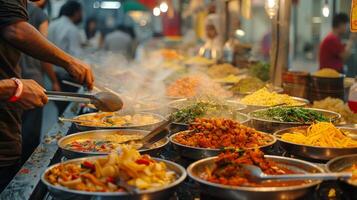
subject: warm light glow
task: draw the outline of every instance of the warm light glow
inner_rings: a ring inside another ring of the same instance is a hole
[[[277,0],[266,0],[265,3],[265,9],[269,17],[272,18],[277,14],[278,10],[278,4]]]
[[[328,4],[325,4],[322,9],[322,15],[327,18],[329,16],[330,12]]]
[[[162,2],[159,7],[161,12],[166,13],[168,10],[168,4],[166,2]]]
[[[243,30],[239,29],[237,30],[235,31],[237,32],[235,32],[237,36],[243,37],[245,34],[245,32]]]
[[[154,16],[158,16],[162,13],[161,12],[159,7],[155,7],[153,10],[153,14]]]
[[[105,9],[119,9],[121,5],[121,3],[117,1],[102,1],[100,5],[100,8]]]
[[[267,7],[271,8],[275,7],[277,3],[276,0],[267,0],[267,4],[266,2]]]

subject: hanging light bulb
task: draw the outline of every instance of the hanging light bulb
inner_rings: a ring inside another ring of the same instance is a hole
[[[161,12],[159,7],[155,7],[153,10],[153,14],[154,16],[158,16],[162,13]]]
[[[327,18],[329,16],[330,12],[329,5],[328,6],[328,1],[326,0],[322,8],[322,15]]]
[[[168,4],[166,2],[162,2],[159,7],[161,12],[166,13],[168,10]]]
[[[265,3],[265,9],[268,15],[271,19],[275,16],[276,16],[276,15],[278,11],[278,0],[266,0]]]

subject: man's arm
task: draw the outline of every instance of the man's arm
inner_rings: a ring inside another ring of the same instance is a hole
[[[37,59],[51,63],[62,67],[68,71],[78,82],[87,84],[89,88],[93,88],[93,82],[94,78],[89,66],[79,60],[72,57],[68,54],[63,51],[50,42],[43,36],[32,26],[26,22],[22,21],[17,23],[12,24],[5,27],[0,30],[0,36],[7,42],[16,48],[29,55]]]
[[[344,61],[348,59],[351,54],[351,51],[354,44],[354,42],[356,38],[357,34],[351,33],[350,37],[346,44],[344,51],[339,54],[340,58],[342,58]]]
[[[59,91],[60,90],[60,86],[56,75],[53,69],[53,65],[47,62],[41,62],[41,66],[50,79],[52,83],[52,90],[57,91]],[[39,27],[39,31],[43,36],[47,38],[48,34],[48,20],[47,20],[42,23],[41,23]]]
[[[36,107],[41,107],[45,105],[47,103],[48,99],[45,93],[44,94],[44,89],[36,82],[33,80],[21,79],[20,81],[22,82],[23,86],[22,93],[21,93],[19,98],[16,102],[16,104],[20,107],[24,109],[32,109]],[[9,79],[2,79],[4,80],[0,80],[0,102],[5,102],[9,100],[9,98],[13,96],[17,88],[17,84],[13,80]]]

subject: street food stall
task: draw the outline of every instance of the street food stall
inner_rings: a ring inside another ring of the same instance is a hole
[[[192,56],[185,45],[180,45],[180,38],[173,45],[172,38],[157,39],[143,47],[144,53],[138,62],[121,62],[113,55],[93,56],[93,70],[97,80],[95,91],[91,92],[82,87],[78,89],[79,94],[97,94],[101,91],[110,92],[118,96],[123,104],[119,111],[105,112],[90,102],[83,103],[75,102],[70,103],[63,115],[45,135],[41,143],[1,194],[0,199],[26,200],[35,199],[53,200],[66,199],[168,199],[176,200],[207,199],[304,199],[312,200],[325,199],[355,199],[357,184],[357,116],[349,107],[345,100],[345,91],[354,81],[335,71],[323,69],[312,73],[288,72],[288,34],[282,34],[289,31],[291,0],[280,0],[279,6],[267,4],[267,12],[273,18],[272,47],[270,64],[260,60],[246,60],[243,64],[197,53]],[[217,3],[218,17],[229,17],[221,15],[231,0]],[[243,7],[249,6],[248,1],[239,1]],[[202,9],[192,6],[193,12]],[[248,48],[244,48],[243,59]]]

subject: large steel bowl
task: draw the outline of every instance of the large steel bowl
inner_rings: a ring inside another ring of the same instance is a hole
[[[186,98],[182,98],[177,100],[172,101],[168,104],[169,108],[171,108],[173,110],[178,110],[186,107],[196,102],[190,102],[190,99]],[[224,103],[228,106],[232,107],[232,110],[239,111],[246,109],[246,106],[242,104],[235,100],[225,100]]]
[[[282,134],[286,133],[290,133],[295,130],[304,130],[308,128],[308,126],[300,126],[302,127],[297,127],[285,129],[275,132],[274,134],[276,137],[280,146],[286,151],[290,154],[292,155],[318,160],[324,160],[324,161],[332,159],[336,157],[351,154],[353,154],[357,152],[357,147],[341,148],[326,147],[322,147],[312,146],[294,143],[282,140],[281,138]],[[344,131],[347,131],[351,133],[351,135],[357,135],[357,129],[341,127],[340,129]],[[328,134],[330,133],[325,133]]]
[[[256,110],[268,108],[275,107],[273,106],[261,106],[255,105],[243,104],[247,106],[247,108],[243,110],[242,111],[242,112],[247,113],[252,112]],[[298,97],[292,97],[292,99],[293,99],[301,103],[301,104],[293,106],[284,106],[287,107],[304,107],[310,103],[307,99],[302,98]]]
[[[140,112],[137,114],[148,114],[153,116],[159,119],[159,121],[155,123],[153,123],[142,125],[138,125],[120,126],[98,126],[84,125],[80,123],[75,123],[77,129],[81,131],[95,130],[102,129],[128,129],[147,130],[151,130],[158,126],[159,124],[163,122],[164,118],[164,117],[158,114],[146,112]],[[95,115],[98,113],[88,113],[90,114],[85,114],[74,117],[74,119],[79,119],[80,117],[87,116]]]
[[[69,135],[62,138],[58,141],[58,145],[61,150],[63,155],[67,158],[70,159],[91,156],[106,155],[110,152],[88,152],[72,150],[65,146],[70,143],[79,139],[99,139],[107,140],[111,137],[115,137],[115,135],[125,135],[136,134],[145,136],[149,131],[138,130],[126,129],[116,129],[118,130],[112,129],[114,130],[96,130],[81,132]],[[157,156],[158,153],[169,143],[169,139],[166,137],[152,145],[149,149],[142,149],[138,151],[144,154],[148,154],[152,156]]]
[[[172,133],[176,133],[178,132],[187,130],[189,126],[189,124],[176,122],[174,122],[170,124],[170,132]],[[234,120],[239,122],[244,125],[248,126],[250,122],[250,117],[247,115],[239,112],[235,112],[234,115]]]
[[[351,167],[355,164],[356,166],[357,164],[357,154],[353,154],[351,155],[347,155],[338,157],[331,160],[326,164],[326,167],[329,172],[341,172]],[[354,181],[348,180],[344,182],[355,188],[356,186],[357,188],[357,181]]]
[[[251,126],[257,130],[270,133],[274,133],[276,131],[288,128],[290,128],[304,125],[308,125],[312,123],[289,122],[282,122],[274,120],[269,120],[253,116],[256,112],[265,111],[269,109],[270,108],[264,108],[266,109],[262,109],[251,112],[247,115],[251,118]],[[331,122],[337,122],[341,117],[342,116],[338,113],[326,110],[321,109],[309,108],[304,108],[306,109],[315,111],[330,119]]]
[[[176,142],[174,138],[179,134],[184,134],[190,131],[183,131],[174,134],[169,137],[169,139],[174,148],[180,156],[193,160],[197,160],[213,156],[217,156],[218,154],[222,152],[222,149],[217,149],[203,148],[190,146],[182,144]],[[270,140],[267,144],[254,148],[258,148],[259,148],[264,151],[268,149],[272,146],[273,146],[276,141],[276,139],[273,135],[260,132],[271,139]],[[252,149],[254,149],[253,148],[249,148]]]
[[[206,194],[210,196],[215,197],[222,199],[240,199],[251,200],[272,199],[276,200],[285,199],[294,199],[301,198],[309,192],[313,190],[321,181],[312,181],[308,183],[300,185],[283,187],[247,187],[229,186],[221,184],[213,183],[202,179],[202,175],[206,170],[208,168],[212,168],[215,166],[214,162],[217,157],[210,157],[196,162],[192,164],[187,168],[187,172],[190,178],[191,178],[200,184],[200,189]],[[277,162],[279,165],[297,172],[306,173],[320,173],[324,170],[314,164],[304,161],[296,159],[284,157],[276,156],[272,156],[266,155],[265,157],[270,160]]]
[[[130,194],[126,192],[89,192],[77,190],[73,190],[60,186],[55,186],[50,183],[45,179],[45,175],[48,171],[57,166],[61,164],[59,163],[51,166],[43,173],[41,177],[41,181],[46,185],[50,193],[54,198],[63,200],[66,199],[86,200],[90,199],[111,200],[165,200],[170,198],[175,191],[179,184],[183,182],[187,175],[185,169],[179,165],[170,161],[165,160],[156,158],[152,158],[155,160],[160,162],[164,162],[169,170],[174,171],[177,175],[177,179],[172,183],[164,187],[160,188],[145,190],[141,191],[137,194]],[[77,163],[81,162],[85,160],[90,160],[97,159],[103,156],[97,156],[95,157],[81,158],[70,160],[63,162],[64,164],[71,163]]]

